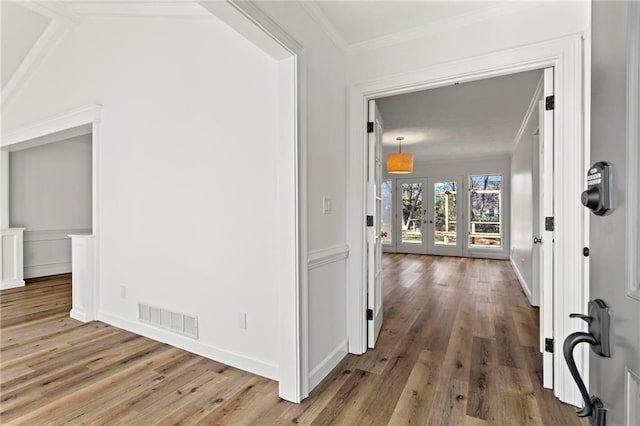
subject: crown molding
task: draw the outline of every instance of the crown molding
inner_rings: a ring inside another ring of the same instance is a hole
[[[83,18],[172,18],[195,19],[215,19],[215,16],[196,2],[183,2],[179,1],[173,2],[118,2],[96,1],[94,2],[72,3],[69,4],[70,9],[77,15]]]
[[[347,55],[356,55],[380,48],[407,42],[439,33],[458,29],[476,23],[500,16],[507,15],[527,10],[537,6],[534,2],[508,2],[506,1],[499,4],[464,14],[430,22],[422,26],[410,28],[406,30],[354,44],[348,45],[347,50]]]
[[[344,52],[348,51],[349,46],[317,4],[313,1],[300,1],[299,3],[307,13],[319,26],[334,44],[337,47]]]

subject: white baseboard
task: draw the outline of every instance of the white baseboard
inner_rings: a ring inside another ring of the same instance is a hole
[[[53,275],[63,274],[72,272],[72,265],[71,261],[65,262],[39,265],[24,265],[24,278],[34,278]]]
[[[337,345],[332,352],[315,367],[311,370],[309,380],[309,390],[313,390],[338,364],[348,353],[348,343],[346,339]]]
[[[12,280],[2,281],[0,284],[0,290],[2,290],[20,287],[25,286],[25,281],[21,279],[14,279],[16,280]]]
[[[70,312],[70,317],[84,323],[91,321],[88,317],[86,313],[86,312],[76,309],[71,309]]]
[[[510,262],[517,278],[530,304],[533,306],[532,299],[532,295],[531,291],[527,285],[518,268],[516,262],[512,259],[514,258],[509,258]]]
[[[99,311],[98,316],[98,320],[114,326],[148,338],[168,344],[233,367],[243,370],[277,381],[279,380],[279,369],[277,365],[254,359],[245,355],[235,353],[217,348],[213,346],[142,323],[134,321],[103,311]]]

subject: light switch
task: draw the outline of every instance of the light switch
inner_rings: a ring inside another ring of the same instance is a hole
[[[328,197],[329,196],[324,196],[323,199],[323,214],[331,214],[332,212],[332,198]]]

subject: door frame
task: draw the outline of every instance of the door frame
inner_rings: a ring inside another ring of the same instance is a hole
[[[556,119],[554,125],[556,140],[554,151],[557,166],[554,177],[556,232],[556,249],[554,253],[554,282],[559,283],[554,290],[554,334],[557,348],[568,334],[585,326],[568,316],[574,312],[585,312],[588,299],[588,286],[584,278],[584,259],[580,250],[584,245],[584,228],[587,215],[577,198],[583,189],[583,168],[586,149],[584,136],[585,124],[583,117],[583,68],[589,69],[583,62],[583,42],[581,34],[574,34],[556,39],[491,53],[459,61],[436,65],[403,74],[384,77],[374,81],[352,84],[349,93],[349,115],[347,213],[347,239],[350,250],[348,265],[347,317],[349,353],[360,354],[366,352],[365,287],[366,264],[364,260],[365,227],[364,218],[365,175],[364,170],[366,134],[365,129],[367,100],[381,97],[401,94],[531,70],[554,67],[556,98]],[[581,398],[559,350],[554,352],[554,363],[557,367],[554,372],[555,395],[564,402],[580,405]],[[585,378],[588,371],[588,351],[584,348],[576,348],[575,355],[579,371]]]

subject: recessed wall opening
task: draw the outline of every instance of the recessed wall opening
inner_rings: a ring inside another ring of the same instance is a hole
[[[70,234],[89,234],[93,233],[92,220],[92,134],[88,133],[72,136],[67,131],[67,135],[49,135],[50,142],[43,144],[9,152],[9,228],[23,228],[24,244],[24,278],[28,279],[61,274],[68,274],[72,272]],[[25,142],[24,147],[33,144],[34,140]]]

